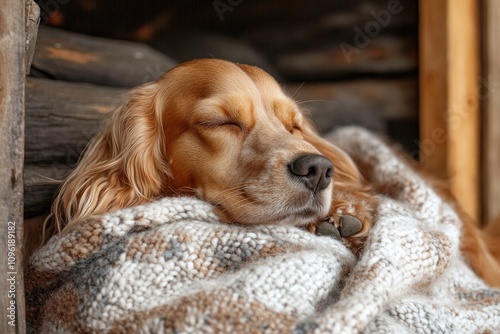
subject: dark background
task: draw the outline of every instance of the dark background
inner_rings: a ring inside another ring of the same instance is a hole
[[[404,146],[412,155],[416,156],[418,139],[418,25],[418,5],[416,0],[302,1],[233,0],[205,1],[183,0],[179,1],[85,0],[38,0],[41,10],[42,24],[80,33],[117,39],[139,41],[153,46],[179,63],[193,58],[214,57],[260,66],[275,76],[296,99],[311,113],[321,132],[326,132],[345,124],[358,124],[387,135]]]

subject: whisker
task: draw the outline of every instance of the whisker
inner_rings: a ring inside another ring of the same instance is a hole
[[[247,201],[249,202],[244,204],[248,204],[253,203],[247,198],[243,197],[236,202],[232,204],[236,206],[237,206],[241,203],[245,201]],[[225,201],[230,200],[239,195],[240,194],[235,194],[235,196],[229,197],[220,202],[219,201],[219,205],[223,203],[223,201]],[[227,212],[227,210],[224,206],[222,210],[222,211]],[[242,207],[241,205],[240,208]]]
[[[180,196],[180,193],[178,189],[173,188],[169,186],[167,187],[169,191],[170,191],[176,196]]]
[[[190,187],[184,186],[186,187],[182,187],[178,189],[179,191],[188,192],[196,193],[197,189],[192,187]]]
[[[297,88],[295,92],[291,97],[293,100],[297,94],[301,88],[302,88],[305,83],[306,82],[302,82],[302,84]]]
[[[242,200],[237,204],[240,204],[238,207],[238,212],[239,210],[240,214],[234,217],[234,219],[233,223],[237,223],[240,222],[240,218],[245,215],[245,212],[243,212],[243,209],[247,206],[253,203],[246,198]],[[227,209],[223,209],[220,211],[224,212],[227,212]],[[246,203],[241,204],[240,203],[244,202],[247,201]]]
[[[331,100],[324,100],[318,99],[316,100],[300,100],[296,102],[300,105],[307,103],[318,102],[323,102],[339,104],[340,103],[339,101]]]
[[[232,205],[235,205],[237,211],[240,211],[240,214],[234,217],[235,222],[239,222],[241,217],[246,214],[241,210],[243,209],[247,206],[252,204],[253,203],[250,199],[246,198],[242,198],[242,199]],[[227,211],[227,209],[224,209],[223,212]]]
[[[248,184],[249,183],[244,183],[240,185],[235,187],[226,189],[216,194],[212,200],[214,201],[218,199],[221,196],[229,192],[235,192],[235,194],[227,199],[233,198],[239,194],[238,192],[245,188]]]
[[[240,195],[240,193],[238,192],[236,192],[227,197],[220,200],[217,199],[219,198],[219,196],[213,197],[215,198],[211,201],[218,200],[217,202],[215,203],[218,207],[219,206],[225,201],[228,201]]]

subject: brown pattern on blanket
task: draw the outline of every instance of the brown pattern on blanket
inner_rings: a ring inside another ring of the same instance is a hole
[[[364,252],[358,260],[339,240],[314,235],[294,227],[264,225],[253,227],[226,225],[217,221],[210,205],[193,198],[167,198],[145,205],[110,213],[73,227],[54,237],[32,257],[26,272],[26,290],[30,331],[36,333],[113,333],[136,332],[193,333],[326,333],[411,333],[500,332],[500,291],[486,286],[465,263],[459,253],[460,221],[454,210],[415,174],[383,143],[367,132],[357,129],[344,129],[339,135],[350,152],[374,170],[371,181],[379,188],[392,188],[391,198],[381,197],[376,224],[370,233]]]
[[[267,331],[278,333],[290,332],[298,317],[287,313],[277,312],[256,301],[250,302],[240,296],[238,291],[228,291],[209,292],[203,291],[191,296],[182,298],[174,304],[166,306],[161,306],[142,313],[135,313],[133,318],[120,320],[116,322],[110,332],[119,333],[127,333],[136,332],[142,328],[148,328],[153,332],[196,332],[195,328],[199,328],[201,322],[205,330],[215,333],[262,333]]]

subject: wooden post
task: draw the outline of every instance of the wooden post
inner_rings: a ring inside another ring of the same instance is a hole
[[[421,161],[424,169],[432,174],[449,181],[452,192],[466,212],[477,221],[480,217],[480,174],[480,131],[479,54],[479,45],[478,0],[423,0],[419,1],[420,20],[420,125]]]
[[[33,24],[27,25],[28,17],[33,18],[37,11],[31,12],[25,18],[25,6],[32,5],[32,0],[25,1],[4,1],[0,13],[0,21],[2,25],[0,32],[0,83],[1,87],[0,94],[0,150],[0,254],[0,333],[26,333],[22,253],[23,227],[23,170],[24,148],[24,102],[25,76],[29,62],[25,59],[27,35],[26,30],[32,31]],[[38,22],[37,18],[32,20]]]
[[[497,0],[485,0],[483,11],[485,25],[484,26],[485,45],[484,50],[484,55],[485,69],[481,86],[481,90],[484,101],[483,140],[483,161],[484,165],[483,172],[484,200],[484,221],[488,222],[500,216],[500,91],[500,26],[499,22],[500,18],[500,2]]]
[[[32,0],[26,0],[25,19],[26,44],[25,47],[25,64],[26,74],[30,74],[30,68],[33,58],[35,50],[37,35],[40,19],[40,9],[36,3]]]

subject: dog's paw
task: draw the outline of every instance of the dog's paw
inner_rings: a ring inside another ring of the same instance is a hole
[[[334,193],[334,198],[327,217],[325,220],[307,226],[309,231],[316,234],[330,236],[342,240],[345,245],[358,255],[362,252],[367,236],[375,221],[376,212],[378,205],[378,198],[364,189],[342,187],[337,187]]]
[[[353,216],[347,215],[345,215],[340,217],[339,222],[339,227],[338,227],[340,234],[341,237],[344,238],[350,237],[358,233],[362,230],[363,226],[362,222],[357,218]]]
[[[329,236],[339,240],[343,238],[351,237],[357,233],[362,229],[362,222],[355,217],[349,215],[340,216],[340,219],[336,223],[332,217],[320,222],[314,227],[314,231],[310,231],[318,235],[325,236]]]
[[[324,236],[329,236],[336,239],[341,240],[341,235],[339,229],[336,227],[332,218],[329,218],[325,220],[316,225],[311,225],[314,229],[314,231],[310,231],[317,235]]]

